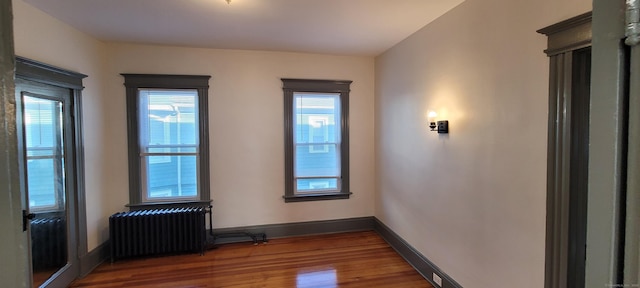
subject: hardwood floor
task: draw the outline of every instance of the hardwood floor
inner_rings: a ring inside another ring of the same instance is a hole
[[[39,287],[51,277],[58,269],[49,269],[51,270],[39,271],[34,271],[33,274],[33,287]]]
[[[118,261],[114,263],[104,263],[86,277],[72,283],[70,287],[254,287],[292,287],[296,288],[353,287],[391,287],[395,288],[410,287],[434,288],[423,278],[388,245],[379,235],[372,231],[298,237],[270,240],[268,244],[251,245],[251,242],[221,245],[215,249],[207,251],[204,256],[193,254]]]

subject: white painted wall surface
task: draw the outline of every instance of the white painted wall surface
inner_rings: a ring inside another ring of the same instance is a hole
[[[543,51],[546,47],[546,37],[534,32],[538,29],[591,10],[591,0],[543,0],[539,1],[487,0],[468,0],[376,58],[376,216],[464,287],[543,287],[544,277],[548,84],[548,60]],[[438,112],[440,120],[449,120],[450,134],[438,135],[428,129],[427,114],[431,110]]]

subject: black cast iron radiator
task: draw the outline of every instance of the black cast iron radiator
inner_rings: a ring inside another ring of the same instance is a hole
[[[66,264],[67,247],[66,242],[66,222],[60,217],[42,218],[32,220],[30,226],[30,230],[32,242],[32,263],[34,271],[52,268],[60,268]]]
[[[116,213],[109,218],[111,249],[111,260],[128,257],[163,254],[187,252],[199,252],[203,255],[206,246],[205,207],[184,207],[179,208],[155,209]]]

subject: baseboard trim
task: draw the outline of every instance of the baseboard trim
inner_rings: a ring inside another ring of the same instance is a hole
[[[106,241],[85,255],[80,258],[80,279],[86,276],[101,264],[105,261],[110,258],[110,250],[109,241]]]
[[[375,217],[374,219],[374,230],[412,266],[419,273],[435,287],[450,288],[462,288],[462,286],[455,281],[424,256],[388,227]],[[433,280],[433,273],[435,273],[442,278],[442,286],[438,286]]]
[[[261,225],[241,227],[225,228],[213,229],[214,235],[223,234],[230,234],[247,232],[256,234],[265,233],[268,239],[310,235],[324,234],[345,232],[364,231],[374,230],[374,217],[361,217],[354,218],[330,220],[290,223]],[[247,237],[229,237],[227,238],[220,238],[216,239],[216,244],[222,244],[252,241]]]

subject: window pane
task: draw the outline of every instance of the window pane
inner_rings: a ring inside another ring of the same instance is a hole
[[[198,133],[197,96],[198,98],[197,90],[139,90],[140,111],[139,113],[140,143],[142,147],[167,145],[186,144],[194,145],[199,142],[197,137]]]
[[[143,168],[147,167],[146,171],[147,179],[147,199],[155,198],[182,197],[194,198],[198,196],[197,191],[197,156],[146,156]]]
[[[197,197],[197,155],[188,155],[182,156],[174,154],[187,153],[197,153],[198,133],[197,90],[172,90],[140,89],[139,94],[140,107],[139,118],[141,153],[143,153],[146,180],[146,199],[152,199],[182,197],[193,198]],[[149,153],[161,153],[164,155],[146,155]]]
[[[51,148],[57,145],[55,136],[56,132],[55,126],[58,126],[55,117],[60,111],[60,103],[59,102],[27,96],[25,96],[24,99],[24,119],[26,126],[25,136],[26,138],[26,147],[31,148]]]
[[[338,190],[338,180],[335,178],[316,178],[312,179],[296,179],[297,192],[302,193],[315,191],[330,190]]]
[[[338,93],[294,93],[294,140],[295,144],[294,159],[295,177],[318,176],[340,176],[340,160],[339,156],[340,134],[340,98]]]
[[[62,102],[24,95],[23,100],[24,106],[25,142],[27,158],[27,184],[29,203],[29,207],[34,210],[53,209],[64,204],[64,165],[62,123]]]
[[[330,145],[296,145],[295,150],[295,177],[321,176],[340,176],[339,154],[335,144]],[[312,148],[319,150],[325,150],[328,152],[320,153],[315,153],[309,150]]]
[[[61,181],[61,178],[56,177],[55,172],[54,159],[36,159],[27,161],[27,176],[29,195],[29,208],[35,208],[47,206],[56,206],[56,181]]]
[[[294,93],[294,120],[295,124],[294,133],[294,139],[295,143],[335,143],[340,142],[340,107],[339,94],[335,93]]]

